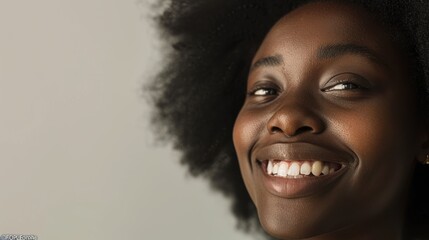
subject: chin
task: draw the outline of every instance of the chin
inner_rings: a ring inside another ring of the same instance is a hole
[[[285,240],[304,239],[308,239],[326,234],[328,232],[318,226],[308,226],[303,227],[301,223],[299,226],[293,224],[287,225],[289,224],[281,224],[278,222],[260,220],[261,225],[265,232],[271,236],[277,239]],[[267,220],[272,220],[271,218]]]
[[[305,239],[321,235],[325,233],[323,230],[316,226],[309,226],[305,223],[292,222],[288,223],[278,221],[274,218],[266,217],[260,217],[260,222],[262,227],[269,235],[278,239],[286,240],[299,239]]]
[[[310,202],[316,201],[316,199],[296,199],[290,200],[271,198],[265,198],[258,201],[258,215],[261,226],[269,235],[278,239],[286,240],[299,239],[309,239],[329,233],[335,232],[346,227],[345,224],[349,223],[350,219],[346,219],[349,214],[344,214],[344,211],[332,212],[330,208],[316,207],[320,204],[307,204]]]

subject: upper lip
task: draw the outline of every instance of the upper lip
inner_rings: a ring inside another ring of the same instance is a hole
[[[343,165],[350,164],[353,159],[350,155],[342,151],[333,151],[313,144],[307,143],[278,143],[274,144],[255,149],[252,155],[253,161],[276,160],[305,161],[304,160],[331,162],[336,163]]]

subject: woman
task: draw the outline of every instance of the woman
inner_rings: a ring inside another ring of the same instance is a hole
[[[427,82],[429,76],[428,59],[428,25],[429,3],[420,1],[206,1],[199,3],[175,0],[159,19],[162,28],[170,36],[175,48],[164,70],[153,86],[158,111],[157,122],[163,126],[167,126],[165,134],[173,136],[177,148],[184,152],[182,162],[189,165],[192,174],[207,176],[214,186],[235,199],[234,214],[249,227],[252,220],[258,218],[262,227],[270,236],[280,239],[411,239],[428,237],[429,213],[428,208],[429,198],[427,194],[429,146]]]

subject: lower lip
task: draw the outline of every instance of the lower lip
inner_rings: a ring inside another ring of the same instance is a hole
[[[264,169],[265,165],[260,163],[259,170],[260,171],[256,171],[257,177],[262,179],[263,184],[270,193],[279,197],[286,198],[297,198],[309,196],[318,193],[325,191],[334,185],[346,171],[347,168],[344,166],[338,170],[333,173],[326,175],[316,177],[314,176],[306,176],[298,178],[289,178],[277,177],[269,175],[267,173]]]

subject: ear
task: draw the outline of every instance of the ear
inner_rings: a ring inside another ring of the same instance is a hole
[[[418,138],[417,147],[418,147],[417,151],[417,155],[416,157],[418,162],[422,164],[429,164],[429,125],[427,121],[426,120],[424,125],[423,123],[420,129],[420,131],[417,136]]]

